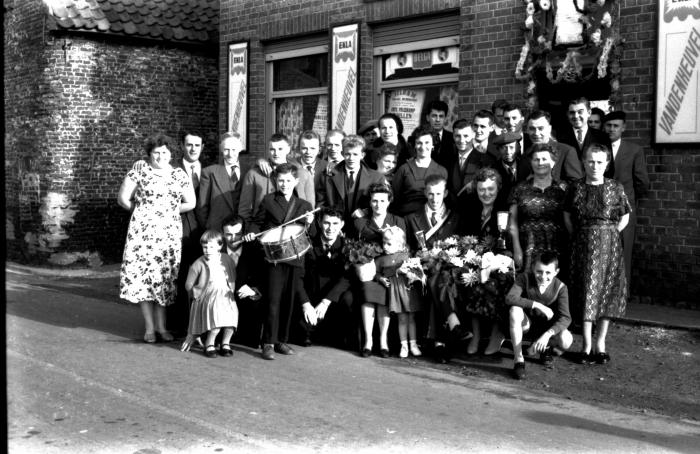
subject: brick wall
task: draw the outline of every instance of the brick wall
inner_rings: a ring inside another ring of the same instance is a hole
[[[11,241],[14,253],[21,249],[27,257],[48,258],[57,263],[69,263],[77,257],[98,253],[100,257],[111,261],[120,259],[129,215],[116,204],[116,196],[122,180],[134,161],[143,157],[142,144],[146,135],[160,131],[177,138],[185,130],[201,131],[205,139],[206,161],[213,161],[217,153],[217,95],[218,73],[216,54],[196,48],[177,47],[154,41],[149,42],[71,34],[48,34],[42,39],[41,11],[31,2],[5,12],[5,36],[23,36],[5,44],[6,142],[6,177],[8,208],[8,224],[13,226],[15,241]],[[35,25],[32,31],[24,32],[27,23]],[[25,60],[22,53],[27,53],[33,57]],[[29,204],[26,198],[39,199]]]
[[[250,147],[257,158],[265,148],[264,126],[265,118],[265,65],[261,41],[327,31],[336,23],[359,21],[361,37],[359,81],[360,124],[373,117],[372,68],[372,41],[371,24],[403,17],[420,17],[458,7],[461,16],[459,106],[462,115],[469,116],[478,109],[488,107],[494,99],[503,98],[525,105],[524,86],[513,77],[522,44],[521,27],[525,17],[525,5],[519,1],[442,1],[360,0],[267,2],[222,0],[221,4],[219,70],[224,75],[227,62],[227,43],[247,39],[251,45],[250,66]],[[629,113],[628,137],[643,145],[647,156],[652,187],[650,198],[641,202],[639,209],[638,239],[634,253],[632,292],[646,301],[699,308],[700,276],[700,229],[698,218],[700,183],[700,158],[697,146],[681,148],[650,146],[654,102],[656,27],[656,5],[644,0],[620,0],[621,33],[626,42],[622,65],[623,69],[621,107]],[[223,78],[219,87],[219,131],[225,129],[227,86]]]

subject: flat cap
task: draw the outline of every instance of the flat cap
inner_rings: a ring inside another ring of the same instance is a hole
[[[613,111],[604,116],[603,123],[604,123],[611,120],[619,120],[626,121],[626,115],[624,111]]]
[[[492,143],[497,146],[503,145],[521,140],[522,136],[520,133],[514,132],[505,132],[500,135],[496,136]]]

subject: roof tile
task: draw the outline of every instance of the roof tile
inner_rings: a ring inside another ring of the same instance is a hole
[[[88,30],[119,34],[135,35],[165,40],[207,43],[215,42],[218,38],[218,24],[219,2],[215,0],[61,0],[54,3],[48,10],[51,27],[74,30]]]

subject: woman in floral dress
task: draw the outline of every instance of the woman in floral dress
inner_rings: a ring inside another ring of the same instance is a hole
[[[171,150],[175,149],[172,140],[167,136],[158,134],[147,139],[145,145],[149,162],[139,170],[131,169],[119,189],[118,202],[123,208],[132,212],[120,271],[120,297],[132,303],[140,304],[145,323],[144,342],[151,343],[156,342],[156,331],[165,342],[174,339],[165,329],[165,307],[173,303],[176,295],[176,284],[181,258],[182,227],[180,213],[192,210],[196,202],[194,191],[190,180],[182,169],[170,166]]]
[[[611,152],[606,146],[593,144],[584,151],[585,178],[573,183],[567,194],[564,216],[566,227],[573,235],[570,293],[571,297],[571,313],[573,317],[583,315],[583,348],[578,361],[583,364],[593,363],[604,364],[611,360],[606,350],[605,341],[610,318],[622,316],[625,311],[627,296],[626,278],[620,233],[627,225],[631,208],[622,185],[614,180],[603,177],[611,158]],[[595,321],[597,330],[595,350],[592,345],[592,326]]]
[[[530,270],[533,257],[547,250],[556,251],[560,256],[564,253],[565,236],[563,220],[563,206],[566,194],[561,184],[552,178],[552,169],[556,160],[556,153],[550,144],[534,144],[531,149],[529,156],[533,174],[530,178],[514,187],[509,198],[510,210],[510,227],[513,244],[513,257],[517,268],[524,270]]]

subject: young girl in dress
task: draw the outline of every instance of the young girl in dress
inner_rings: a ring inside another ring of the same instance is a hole
[[[414,314],[422,309],[420,296],[409,288],[406,277],[397,273],[400,267],[409,256],[406,250],[406,241],[405,232],[397,226],[392,226],[385,229],[383,236],[383,247],[385,255],[380,256],[375,259],[375,264],[378,271],[374,279],[387,288],[386,295],[386,305],[391,312],[397,313],[399,336],[401,347],[399,358],[407,358],[409,351],[414,356],[422,356],[416,341],[416,327]]]
[[[201,237],[200,242],[204,251],[204,255],[195,261],[190,268],[186,281],[185,286],[192,300],[190,311],[188,334],[181,347],[181,351],[188,351],[197,336],[207,332],[204,354],[208,357],[216,357],[217,353],[214,342],[220,330],[223,329],[222,341],[219,352],[220,356],[233,356],[233,351],[229,344],[238,324],[238,310],[234,297],[234,289],[236,274],[236,267],[232,258],[226,254],[221,253],[224,242],[221,232],[207,229]]]

